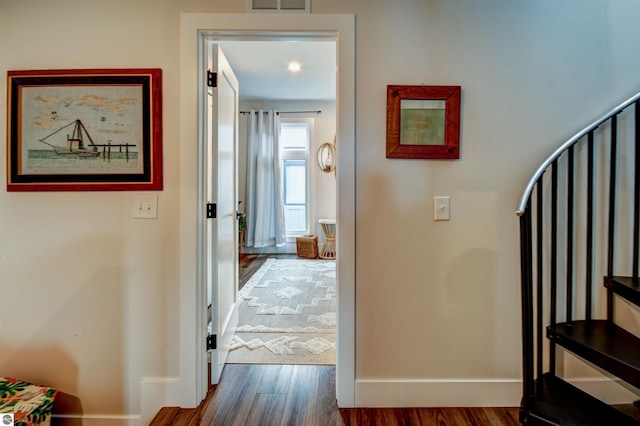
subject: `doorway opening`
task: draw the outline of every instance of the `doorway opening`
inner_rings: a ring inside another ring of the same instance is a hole
[[[325,240],[319,220],[336,220],[336,173],[327,174],[312,162],[321,145],[334,142],[337,134],[336,103],[336,36],[317,36],[300,39],[299,35],[284,37],[280,33],[275,40],[263,34],[256,38],[237,40],[229,36],[208,36],[206,42],[222,52],[238,81],[237,148],[235,152],[237,175],[235,188],[238,207],[237,215],[243,218],[244,228],[238,230],[238,241],[240,281],[238,288],[242,293],[236,300],[238,328],[227,348],[215,354],[220,373],[224,363],[335,364],[337,303],[335,261],[297,259],[296,237],[320,236],[318,244],[322,245]],[[284,268],[292,268],[283,275],[266,281],[276,287],[276,280],[288,280],[292,274],[317,274],[300,278],[296,286],[291,282],[278,291],[286,293],[283,299],[295,297],[288,305],[271,300],[278,305],[266,310],[266,299],[263,295],[259,307],[249,306],[258,297],[255,293],[264,284],[256,282],[267,274],[276,274]],[[296,61],[312,75],[312,81],[302,81],[301,73],[294,76],[277,69],[274,73],[266,70],[267,62],[274,60],[284,69],[287,63]],[[282,239],[270,234],[258,235],[258,231],[272,231],[264,219],[278,214],[268,209],[281,209]],[[243,262],[249,254],[262,264],[249,279],[243,276]],[[216,311],[215,298],[217,293],[215,279],[209,282],[207,290],[213,317]],[[276,171],[256,183],[251,181],[266,168],[266,163],[275,163]],[[266,316],[254,316],[249,320],[243,316],[246,311],[269,311]],[[313,318],[319,324],[306,324],[293,321],[297,317]],[[306,139],[288,137],[302,132]],[[225,160],[214,156],[212,165]],[[236,355],[243,352],[250,352],[249,358]],[[286,80],[279,80],[278,73],[285,75]],[[263,212],[261,203],[270,205]],[[286,314],[278,317],[273,310]],[[207,269],[216,270],[214,264]]]
[[[207,392],[206,340],[202,338],[206,331],[206,286],[202,239],[199,230],[205,220],[205,201],[202,197],[202,174],[205,152],[205,140],[201,132],[205,114],[202,99],[207,80],[204,50],[204,40],[212,38],[234,40],[253,39],[266,36],[274,40],[324,38],[336,41],[339,66],[337,70],[338,92],[337,107],[336,146],[338,199],[336,226],[337,260],[340,265],[337,275],[338,313],[338,347],[336,362],[336,396],[340,407],[355,407],[355,16],[346,14],[270,15],[211,13],[183,13],[181,17],[181,133],[183,140],[198,140],[197,145],[181,144],[182,163],[185,173],[181,182],[189,188],[192,177],[197,179],[195,212],[188,202],[181,209],[184,214],[181,221],[185,232],[182,239],[186,247],[195,245],[194,257],[184,256],[185,267],[181,272],[181,354],[180,369],[181,375],[182,405],[188,406],[203,400]],[[190,173],[189,168],[193,157],[197,159],[198,169]]]
[[[238,186],[239,212],[244,219],[244,226],[239,232],[239,269],[238,328],[233,338],[227,359],[228,363],[326,364],[335,365],[336,323],[335,262],[298,257],[296,238],[316,236],[315,243],[321,246],[324,240],[318,219],[336,219],[336,188],[335,173],[325,174],[313,161],[321,145],[334,142],[336,131],[336,41],[327,37],[302,39],[296,36],[289,39],[228,40],[212,38],[223,51],[239,81]],[[287,65],[297,63],[297,71],[288,71]],[[270,224],[265,218],[274,218]],[[269,186],[271,179],[276,188]],[[267,148],[273,143],[273,151]]]

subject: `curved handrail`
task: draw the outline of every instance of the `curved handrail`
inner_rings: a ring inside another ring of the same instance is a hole
[[[640,93],[636,94],[611,110],[576,134],[564,143],[545,160],[532,176],[526,186],[521,197],[520,202],[516,211],[516,216],[522,216],[526,209],[532,191],[536,183],[545,171],[561,154],[587,134],[612,117],[628,107],[632,104],[640,100]]]

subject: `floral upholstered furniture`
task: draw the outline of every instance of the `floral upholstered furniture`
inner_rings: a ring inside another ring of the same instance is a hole
[[[14,426],[49,425],[51,420],[51,413],[57,390],[51,388],[36,385],[15,379],[6,377],[0,377],[0,416],[4,413],[14,413]]]

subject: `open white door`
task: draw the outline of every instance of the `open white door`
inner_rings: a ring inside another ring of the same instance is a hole
[[[207,51],[207,65],[210,72],[209,77],[207,117],[207,130],[206,192],[208,207],[206,230],[206,268],[208,299],[211,309],[211,321],[209,341],[215,349],[210,349],[211,357],[211,384],[217,384],[228,354],[231,340],[235,332],[238,320],[237,300],[238,280],[238,236],[236,219],[237,191],[236,185],[237,181],[236,155],[238,134],[238,82],[228,62],[217,44],[208,42]]]

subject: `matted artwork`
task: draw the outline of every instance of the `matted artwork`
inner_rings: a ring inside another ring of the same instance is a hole
[[[387,158],[444,159],[459,159],[461,86],[410,86],[388,85],[387,90],[387,133],[386,154]]]
[[[162,128],[161,69],[131,69],[103,70],[87,69],[83,70],[37,70],[8,72],[8,96],[7,191],[71,191],[162,190]]]

